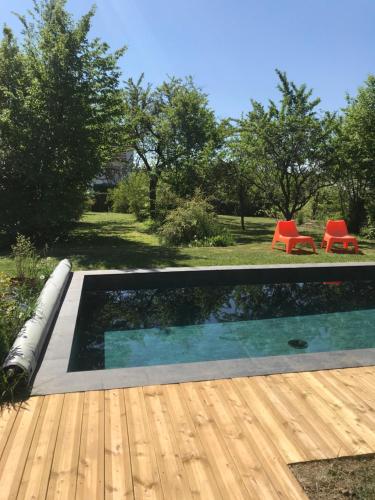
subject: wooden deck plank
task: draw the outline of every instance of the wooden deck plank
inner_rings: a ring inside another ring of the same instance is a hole
[[[360,434],[362,439],[366,442],[371,450],[375,448],[375,413],[369,405],[361,400],[357,393],[354,392],[346,387],[332,375],[328,376],[326,372],[319,372],[315,375],[319,378],[335,399],[339,399],[343,409],[348,412],[348,420],[353,422],[356,429]]]
[[[151,434],[156,455],[156,458],[164,496],[172,500],[192,499],[192,495],[177,444],[174,432],[160,386],[150,386],[143,388],[143,390]]]
[[[337,424],[342,433],[342,440],[345,440],[353,447],[350,454],[361,454],[370,453],[372,449],[363,438],[362,435],[371,431],[359,420],[358,415],[342,402],[335,392],[331,391],[329,386],[317,371],[312,373],[305,374],[304,381],[308,383],[316,392],[320,398],[325,400],[326,404],[337,416]]]
[[[44,397],[39,398],[31,398],[23,404],[18,413],[11,431],[0,462],[0,500],[10,500],[16,498],[32,440]]]
[[[128,435],[126,414],[125,409],[124,395],[122,389],[105,390],[105,500],[121,498],[130,500],[134,498]]]
[[[249,440],[252,440],[252,445],[268,476],[274,487],[278,493],[280,498],[295,499],[306,498],[299,484],[294,476],[286,465],[286,462],[279,449],[279,443],[274,441],[272,436],[265,431],[261,423],[263,414],[258,412],[258,408],[253,403],[253,401],[248,399],[247,382],[247,378],[238,378],[230,380],[222,380],[221,389],[228,400],[238,415],[246,429]]]
[[[251,497],[275,499],[281,497],[267,475],[263,466],[258,456],[258,451],[253,442],[243,423],[243,419],[236,413],[232,405],[228,404],[228,398],[223,390],[221,381],[210,381],[198,385],[206,400],[211,415],[223,436],[231,456],[239,471],[243,480],[249,491]]]
[[[284,399],[286,405],[289,405],[295,416],[300,422],[306,434],[314,440],[315,444],[311,451],[311,455],[313,460],[320,458],[332,458],[336,456],[338,446],[336,437],[330,433],[324,432],[326,425],[314,407],[310,405],[310,401],[303,397],[303,393],[289,385],[289,378],[285,375],[272,375],[272,391],[277,386]],[[316,450],[316,457],[315,457],[312,450]]]
[[[164,398],[175,434],[177,437],[177,444],[179,451],[187,476],[191,492],[194,498],[199,498],[203,500],[217,500],[222,498],[214,473],[211,467],[205,450],[200,440],[195,426],[185,401],[182,395],[178,384],[161,386],[161,392]]]
[[[45,396],[35,431],[18,494],[17,498],[24,499],[34,499],[45,498],[47,490],[54,451],[61,414],[64,397],[61,393],[57,395]]]
[[[224,498],[234,498],[242,499],[251,498],[251,494],[244,483],[238,470],[234,462],[223,437],[215,422],[209,413],[208,406],[199,390],[200,383],[185,383],[180,385],[181,389],[203,445],[206,451],[209,462],[214,471],[219,488]]]
[[[19,405],[13,408],[11,407],[5,407],[0,410],[0,460],[7,442],[19,409]]]
[[[329,433],[337,438],[337,450],[336,457],[343,456],[348,456],[363,453],[363,448],[358,436],[355,432],[341,416],[338,412],[338,408],[333,407],[329,400],[329,396],[324,389],[324,386],[320,385],[316,379],[307,377],[297,377],[291,374],[289,378],[295,390],[302,390],[305,397],[319,414],[325,425],[321,430],[322,434]]]
[[[295,376],[296,374],[290,373],[288,376],[288,382],[291,386],[293,391],[300,394],[302,398],[304,398],[314,413],[318,414],[320,420],[325,424],[320,428],[322,435],[327,440],[331,438],[333,441],[334,452],[333,456],[337,458],[338,457],[348,456],[356,452],[354,451],[359,449],[353,445],[352,440],[347,438],[345,430],[343,428],[343,424],[340,420],[339,416],[329,407],[326,401],[322,398],[307,384],[305,380]],[[296,459],[289,462],[291,463],[297,462],[300,460]]]
[[[277,443],[286,461],[303,461],[307,459],[306,453],[305,449],[298,446],[290,429],[284,425],[277,410],[272,402],[262,388],[257,384],[256,377],[244,378],[239,379],[241,386],[241,391],[246,401],[251,401],[258,414],[262,415],[261,424],[266,432],[272,437],[273,441]]]
[[[358,368],[230,379],[47,396],[29,398],[20,409],[7,410],[0,415],[0,499],[33,498],[55,500],[80,498],[171,499],[197,498],[207,500],[238,498],[299,500],[307,498],[286,464],[294,462],[375,452],[375,367]]]
[[[363,376],[361,372],[354,372],[351,370],[345,369],[347,370],[336,370],[332,371],[331,376],[341,384],[347,389],[351,390],[351,392],[357,395],[360,399],[366,403],[371,413],[375,410],[375,383],[371,381],[367,375]]]
[[[129,441],[134,491],[134,497],[137,499],[160,499],[164,498],[154,449],[150,432],[143,392],[141,386],[136,388],[124,389],[125,403],[128,422]]]
[[[104,498],[104,391],[92,391],[85,393],[83,412],[80,450],[79,459],[78,476],[76,497],[79,499],[93,498],[100,500]]]
[[[306,460],[311,459],[311,457],[318,459],[326,458],[313,435],[309,434],[303,427],[303,421],[300,417],[299,413],[284,399],[283,392],[279,390],[279,386],[273,382],[273,376],[257,377],[252,380],[264,393],[271,403],[274,409],[274,414],[282,425],[285,431],[288,435],[290,439],[294,444],[303,454]]]
[[[77,481],[79,455],[81,434],[84,393],[72,393],[64,395],[64,399],[62,411],[53,460],[46,498],[49,500],[71,500],[75,498]]]

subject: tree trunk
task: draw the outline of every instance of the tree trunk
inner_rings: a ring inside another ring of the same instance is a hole
[[[244,193],[242,187],[240,187],[239,192],[239,207],[241,222],[241,227],[243,231],[245,231],[245,227],[244,210],[245,206],[244,199]]]
[[[282,212],[284,216],[286,221],[292,220],[292,219],[294,215],[293,211],[292,213],[288,208],[286,210],[285,208]]]
[[[158,177],[156,174],[152,173],[150,174],[149,189],[149,206],[150,218],[153,220],[157,219],[156,218],[156,197],[157,189]]]
[[[360,197],[358,197],[349,199],[349,211],[347,219],[349,231],[355,233],[359,233],[361,228],[363,227],[366,221],[366,213],[364,200]]]

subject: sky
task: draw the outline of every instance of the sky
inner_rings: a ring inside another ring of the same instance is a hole
[[[97,9],[91,33],[109,43],[113,49],[126,45],[128,50],[121,62],[124,78],[136,78],[143,72],[146,80],[157,85],[170,75],[183,77],[189,74],[209,97],[210,104],[219,118],[239,116],[251,109],[251,98],[266,104],[269,100],[278,98],[276,68],[287,72],[288,77],[298,84],[306,83],[321,100],[320,109],[335,111],[345,106],[345,94],[354,95],[369,74],[375,72],[375,0],[96,0]],[[32,4],[32,0],[0,0],[0,23],[9,25],[16,33],[20,33],[20,23],[11,12],[25,13]],[[94,2],[90,0],[68,0],[67,7],[77,17],[86,12]]]

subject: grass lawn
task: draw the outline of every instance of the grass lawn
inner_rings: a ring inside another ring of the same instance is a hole
[[[296,250],[290,255],[286,254],[282,245],[277,249],[271,251],[271,244],[275,223],[274,219],[253,217],[246,218],[246,231],[242,232],[238,217],[228,216],[220,216],[220,221],[234,236],[236,242],[234,246],[221,248],[209,247],[191,247],[169,248],[161,246],[156,235],[150,232],[147,223],[139,223],[130,214],[98,213],[89,212],[85,214],[67,241],[56,245],[50,249],[49,255],[58,261],[63,258],[68,258],[72,261],[74,270],[87,269],[106,269],[147,268],[173,266],[194,266],[256,264],[271,264],[319,262],[375,261],[375,241],[359,240],[361,254],[356,255],[349,251],[338,250],[334,253],[327,254],[319,249],[317,255],[312,254],[309,248]],[[312,235],[319,246],[324,228],[321,224],[307,224],[299,227],[302,233]],[[0,271],[13,272],[13,265],[8,253],[3,251],[0,255]]]

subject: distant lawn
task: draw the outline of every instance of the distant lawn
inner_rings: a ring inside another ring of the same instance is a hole
[[[100,213],[89,212],[85,214],[67,242],[56,244],[49,253],[56,261],[63,258],[68,258],[72,261],[74,270],[91,269],[115,269],[178,266],[236,265],[245,264],[271,264],[321,262],[375,261],[375,241],[359,240],[362,254],[356,255],[349,251],[338,251],[333,254],[327,254],[319,248],[318,255],[312,254],[308,248],[294,251],[292,255],[286,255],[282,245],[272,251],[271,244],[275,223],[274,219],[253,217],[246,218],[246,231],[242,232],[238,217],[230,216],[220,216],[220,222],[234,235],[236,246],[220,248],[202,247],[191,247],[169,248],[161,246],[156,235],[151,233],[147,224],[137,222],[133,216],[128,214]],[[299,227],[303,233],[312,235],[319,247],[324,226],[317,224],[306,224]],[[13,272],[13,266],[8,254],[3,252],[0,256],[0,271]]]

